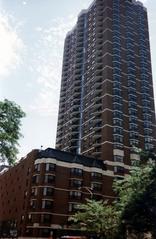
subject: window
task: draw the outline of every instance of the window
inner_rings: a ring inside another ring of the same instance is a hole
[[[142,100],[142,103],[144,107],[150,107],[151,105],[150,101],[146,100]]]
[[[69,203],[69,212],[76,212],[78,210],[79,206],[79,204],[75,203]]]
[[[145,150],[149,150],[153,149],[153,144],[147,143],[145,143]]]
[[[30,214],[28,214],[28,222],[32,222],[32,215]]]
[[[101,191],[102,189],[102,184],[100,183],[91,183],[91,188],[95,191]]]
[[[139,142],[138,140],[134,139],[130,139],[130,146],[138,146]]]
[[[114,161],[117,162],[123,162],[123,156],[118,155],[114,155]]]
[[[70,181],[70,185],[73,187],[74,187],[78,188],[82,186],[82,181],[81,180],[73,179]]]
[[[135,109],[137,105],[137,102],[132,101],[128,103],[129,108],[134,108]]]
[[[124,172],[124,167],[119,166],[115,166],[114,169],[115,174],[116,173],[120,173],[123,174]]]
[[[51,163],[46,163],[46,172],[53,172],[55,169],[55,164]]]
[[[114,102],[113,105],[113,109],[116,110],[122,111],[123,107],[122,104],[121,104]]]
[[[133,132],[133,131],[129,133],[131,134],[129,134],[131,139],[138,139],[138,135],[139,136],[138,132],[135,131]]]
[[[50,183],[48,184],[53,183],[54,183],[55,179],[55,176],[51,175],[45,175],[45,181],[44,179],[45,183]]]
[[[42,200],[42,209],[52,209],[53,203],[53,201],[47,200]]]
[[[151,121],[152,120],[152,116],[148,114],[144,114],[143,117],[144,121]],[[145,110],[144,109],[144,111],[145,111]],[[150,113],[150,110],[149,111]]]
[[[114,127],[113,129],[113,133],[116,134],[122,135],[123,133],[123,128],[118,127]]]
[[[129,109],[129,114],[135,116],[137,116],[137,110],[132,108]]]
[[[30,202],[30,206],[33,210],[34,208],[35,210],[36,206],[37,201],[35,200],[31,200]]]
[[[71,174],[73,175],[82,176],[83,172],[83,170],[79,168],[71,168]]]
[[[42,215],[41,216],[41,223],[51,223],[51,220],[52,216],[48,214],[44,214]]]
[[[46,196],[52,196],[54,191],[54,189],[50,187],[44,187],[43,190],[43,195]]]
[[[152,129],[152,123],[147,121],[144,121],[144,128],[148,129],[146,128],[151,129]]]
[[[32,183],[35,184],[39,183],[39,175],[34,175],[32,178]]]
[[[26,235],[30,237],[34,236],[33,235],[33,229],[31,228],[27,228],[26,231]]]
[[[120,96],[121,96],[121,90],[118,88],[114,88],[113,91],[113,95]]]
[[[122,127],[123,123],[123,121],[119,119],[113,119],[113,123],[115,126],[119,126]]]
[[[152,133],[152,129],[146,129],[148,128],[144,129],[144,132],[146,136],[150,136]]]
[[[139,130],[138,129],[138,125],[134,123],[130,123],[129,125],[129,129],[135,131]]]
[[[113,135],[114,142],[121,143],[123,143],[123,136],[115,134],[116,135]]]
[[[49,238],[50,234],[50,229],[44,228],[38,230],[41,231],[39,233],[40,237],[45,237]]]
[[[120,143],[115,142],[114,145],[114,149],[123,149],[123,145],[124,144]]]
[[[75,199],[81,199],[82,194],[80,193],[82,192],[76,191],[70,191],[69,194],[70,198]]]
[[[39,172],[40,170],[40,164],[35,164],[35,168],[34,168],[36,172]]]
[[[113,113],[113,117],[116,118],[122,119],[122,117],[123,113],[119,111],[115,110]]]
[[[129,94],[129,101],[133,101],[136,102],[137,100],[136,95],[133,94]]]
[[[151,113],[151,109],[147,107],[143,107],[142,110],[143,113],[146,114],[150,114]]]
[[[91,177],[95,179],[101,179],[102,178],[102,174],[97,172],[91,172]]]
[[[145,143],[152,143],[153,141],[153,137],[145,137]]]
[[[32,188],[31,191],[31,196],[36,196],[37,194],[37,188]]]

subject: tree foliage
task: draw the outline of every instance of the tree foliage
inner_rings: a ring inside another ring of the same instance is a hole
[[[146,232],[151,232],[154,239],[156,235],[156,168],[155,164],[151,163],[147,163],[147,164],[140,167],[135,167],[131,172],[131,174],[122,180],[115,183],[114,188],[119,198],[115,205],[117,210],[120,211],[120,225],[122,229],[122,233],[126,233],[127,228],[134,231],[137,235],[141,235]]]
[[[21,124],[21,120],[25,115],[20,106],[19,106],[15,103],[6,99],[4,101],[0,101],[0,161],[3,162],[7,162],[10,164],[8,165],[14,164],[15,160],[16,160],[16,156],[18,152],[17,145],[18,147],[18,141],[21,136],[20,129]]]
[[[132,231],[136,236],[136,238],[143,238],[144,233],[150,232],[152,234],[152,238],[156,238],[156,165],[155,161],[156,157],[152,152],[141,152],[141,158],[140,163],[137,163],[137,167],[133,166],[129,176],[127,176],[121,180],[116,181],[113,188],[115,192],[117,197],[115,201],[110,205],[105,202],[99,202],[88,200],[86,204],[81,205],[80,211],[76,213],[73,217],[74,222],[82,229],[95,233],[107,239],[127,239],[127,233]]]
[[[117,231],[118,221],[118,217],[117,213],[112,206],[107,203],[107,201],[103,202],[104,201],[100,201],[90,200],[88,198],[86,204],[81,204],[79,208],[79,211],[69,220],[71,220],[82,230],[89,231],[87,232],[93,233],[102,238],[112,239],[116,233]]]

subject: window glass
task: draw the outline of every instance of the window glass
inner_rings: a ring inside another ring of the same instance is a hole
[[[45,175],[45,181],[44,179],[45,183],[54,183],[55,180],[55,176],[53,175]]]
[[[101,191],[102,189],[102,184],[100,183],[91,183],[91,188],[95,191]]]
[[[74,198],[79,199],[81,198],[81,192],[77,191],[71,191],[69,192],[70,198]]]
[[[51,163],[46,163],[46,171],[50,172],[48,171],[54,171],[55,169],[55,164]]]
[[[41,223],[51,223],[51,218],[52,216],[48,214],[44,214],[42,215],[41,216]]]
[[[97,172],[91,172],[91,177],[97,179],[101,179],[102,178],[102,174]]]
[[[35,171],[39,172],[40,170],[40,164],[35,164]]]
[[[75,203],[69,203],[69,212],[76,212],[78,210],[79,206],[79,204]]]
[[[42,208],[45,209],[52,209],[53,203],[53,201],[47,200],[42,200]]]
[[[81,180],[73,179],[70,181],[71,186],[74,187],[78,188],[82,186],[82,181]]]
[[[54,189],[50,187],[44,187],[43,190],[43,195],[46,196],[52,196],[53,194]]]
[[[83,172],[83,170],[79,168],[71,168],[71,174],[75,175],[82,176]]]

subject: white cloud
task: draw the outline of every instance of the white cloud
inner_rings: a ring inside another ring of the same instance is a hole
[[[20,64],[21,60],[20,56],[21,50],[22,50],[24,45],[22,41],[19,37],[15,29],[16,29],[17,26],[16,25],[14,29],[11,25],[11,16],[7,16],[4,12],[0,12],[0,76],[4,76],[9,74],[12,69],[14,69]]]
[[[51,27],[46,29],[42,29],[41,27],[37,27],[36,30],[41,35],[39,40],[36,46],[35,52],[39,52],[34,57],[35,61],[33,63],[33,71],[36,71],[38,76],[37,83],[40,89],[38,94],[35,100],[30,107],[30,110],[40,114],[40,115],[45,116],[57,115],[59,96],[60,83],[61,79],[62,64],[62,60],[64,40],[66,34],[73,26],[76,19],[72,14],[66,18],[60,18],[54,19],[51,23]]]

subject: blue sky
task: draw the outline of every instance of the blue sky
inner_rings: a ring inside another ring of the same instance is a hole
[[[43,148],[55,146],[56,129],[61,75],[63,49],[64,39],[67,31],[73,27],[76,21],[76,18],[80,10],[88,6],[93,0],[0,0],[0,100],[7,98],[14,101],[20,105],[27,114],[26,118],[22,122],[22,133],[24,137],[20,139],[19,157],[26,155],[30,151],[34,148],[40,148],[43,144]],[[156,1],[152,0],[142,1],[148,9],[150,33],[152,55],[153,71],[153,80],[156,81],[156,50],[155,46],[156,38]],[[155,93],[156,91],[156,83],[155,85]]]

